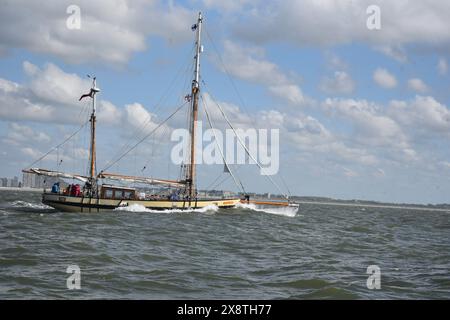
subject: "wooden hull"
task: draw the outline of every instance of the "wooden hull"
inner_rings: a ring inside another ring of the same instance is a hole
[[[120,207],[125,207],[135,205],[139,205],[143,206],[147,209],[157,210],[178,209],[184,210],[189,209],[198,209],[213,205],[222,208],[229,208],[234,207],[241,200],[237,198],[229,199],[199,199],[196,201],[188,201],[178,200],[174,201],[168,200],[122,200],[95,198],[87,198],[68,196],[52,193],[44,193],[42,197],[42,202],[47,205],[61,211],[72,212],[95,212],[110,211]]]

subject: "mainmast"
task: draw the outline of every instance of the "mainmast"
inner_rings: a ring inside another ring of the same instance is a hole
[[[96,77],[93,77],[92,86],[90,93],[90,97],[92,98],[92,111],[90,120],[91,124],[91,132],[90,155],[90,173],[89,171],[91,183],[95,181],[94,180],[96,175],[95,169],[96,159],[96,102],[96,93],[100,92],[100,89],[96,87]]]
[[[195,75],[194,79],[192,83],[192,106],[191,125],[190,129],[191,137],[190,163],[188,177],[188,194],[190,199],[194,199],[196,197],[195,178],[196,171],[195,158],[195,149],[196,141],[195,137],[197,121],[198,117],[198,105],[200,86],[199,87],[200,77],[200,55],[202,51],[201,40],[202,21],[202,17],[201,12],[199,12],[197,24],[192,27],[197,29],[196,40],[196,45],[195,68]]]

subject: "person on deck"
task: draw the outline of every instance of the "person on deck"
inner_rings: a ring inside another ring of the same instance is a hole
[[[60,191],[60,186],[59,182],[57,182],[53,184],[51,192],[54,193],[59,193]]]

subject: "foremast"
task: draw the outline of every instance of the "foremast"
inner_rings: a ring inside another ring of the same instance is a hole
[[[202,16],[201,12],[199,12],[197,24],[193,26],[197,30],[196,37],[196,45],[195,66],[195,70],[194,79],[192,82],[192,109],[190,122],[190,133],[191,137],[190,144],[190,159],[187,179],[188,189],[188,195],[190,199],[196,198],[196,185],[195,181],[196,175],[195,153],[196,137],[196,130],[198,115],[198,105],[200,89],[200,55],[202,51],[201,41],[202,21]]]
[[[96,94],[101,91],[96,86],[96,77],[93,77],[92,86],[90,92],[90,96],[92,100],[92,111],[90,119],[91,127],[90,155],[89,172],[89,180],[91,188],[90,189],[91,196],[93,196],[95,192],[97,184],[96,181]]]

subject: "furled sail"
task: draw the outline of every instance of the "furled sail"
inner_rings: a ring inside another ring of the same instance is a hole
[[[183,181],[170,180],[162,179],[156,179],[147,177],[143,177],[131,176],[117,174],[107,173],[101,172],[97,177],[101,179],[108,179],[120,181],[125,182],[137,183],[141,183],[157,185],[165,185],[173,187],[179,187],[177,188],[185,187],[185,182]]]
[[[61,178],[74,179],[84,182],[87,182],[89,178],[85,176],[74,174],[59,172],[45,169],[35,168],[29,168],[31,169],[22,170],[23,173],[30,173],[44,176]]]

